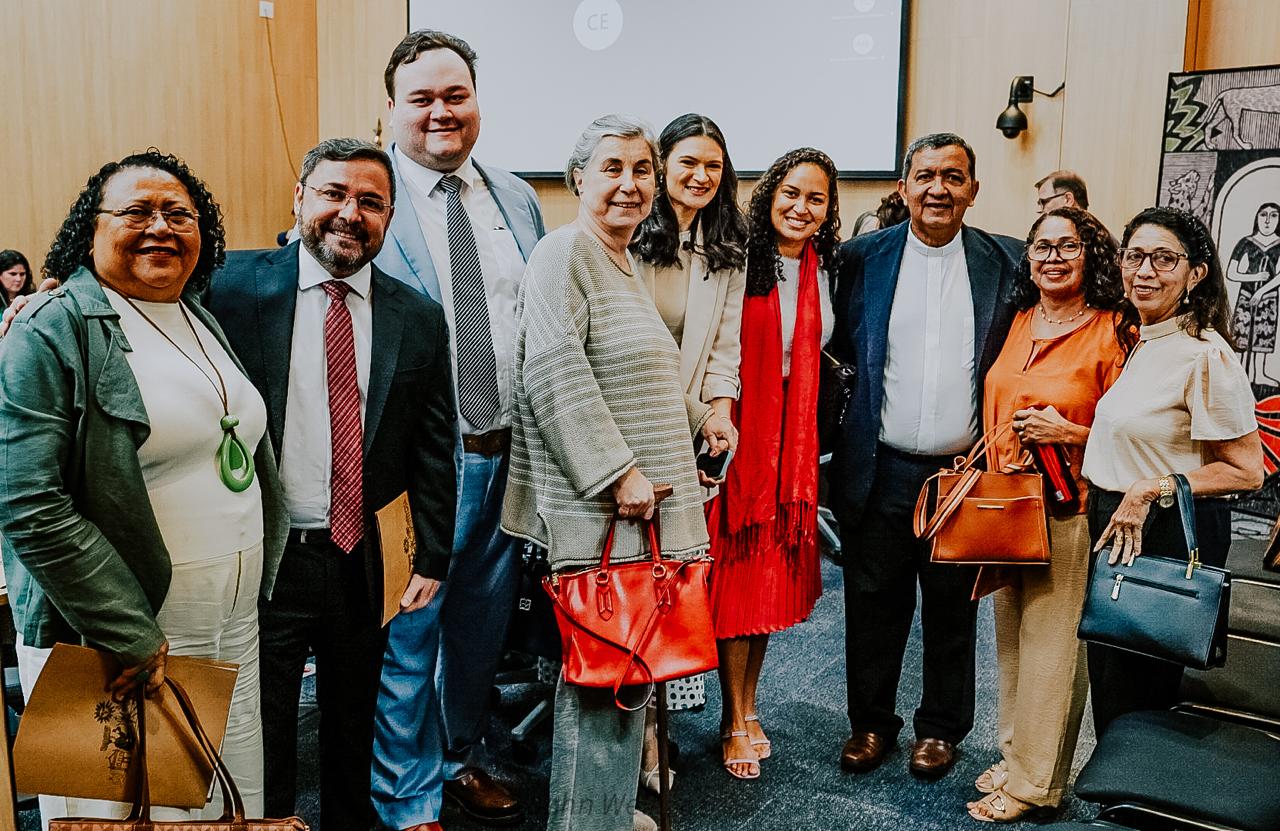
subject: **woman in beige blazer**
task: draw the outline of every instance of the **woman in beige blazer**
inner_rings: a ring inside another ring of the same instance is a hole
[[[710,118],[692,113],[677,117],[663,129],[658,141],[663,169],[651,213],[638,228],[631,250],[658,310],[680,349],[680,381],[691,404],[711,407],[732,438],[727,448],[711,447],[713,456],[736,447],[737,434],[729,419],[733,403],[739,396],[740,321],[745,284],[747,223],[736,201],[737,179],[722,132]],[[668,684],[669,703],[675,709],[688,709],[705,703],[704,679],[700,676]],[[646,735],[641,783],[655,791],[658,787],[656,745],[651,728]],[[708,501],[715,495],[718,481],[699,473]]]

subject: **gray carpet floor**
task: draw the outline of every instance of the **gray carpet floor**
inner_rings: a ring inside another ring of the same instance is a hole
[[[963,745],[953,773],[936,783],[920,783],[906,771],[909,727],[883,767],[868,775],[842,774],[836,760],[848,732],[845,700],[842,579],[838,567],[824,563],[825,591],[810,620],[772,638],[759,693],[761,719],[773,743],[773,756],[762,765],[762,778],[748,783],[732,779],[720,766],[718,735],[719,693],[714,675],[708,679],[708,704],[703,711],[672,714],[672,737],[681,747],[673,795],[673,827],[706,831],[793,829],[797,831],[949,831],[980,828],[964,811],[964,803],[976,797],[972,780],[996,759],[996,670],[990,602],[983,602],[979,620],[977,725]],[[489,741],[498,774],[526,804],[527,815],[519,831],[542,831],[548,802],[549,723],[536,730],[527,745],[514,754],[506,731],[546,693],[536,685],[519,685],[505,689]],[[320,831],[313,678],[307,681],[300,724],[300,814]],[[917,620],[909,645],[897,709],[908,721],[919,696],[920,637]],[[447,805],[441,821],[448,831],[471,831],[482,828]],[[1076,762],[1079,768],[1093,748],[1093,729],[1087,714]],[[1063,819],[1092,816],[1097,810],[1073,798],[1064,805]],[[639,807],[656,817],[657,800],[646,792],[641,795]],[[22,830],[39,828],[33,811],[23,811]]]

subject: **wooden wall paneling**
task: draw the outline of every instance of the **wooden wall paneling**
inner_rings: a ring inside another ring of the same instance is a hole
[[[1105,0],[1072,0],[1066,95],[1066,116],[1062,142],[1062,165],[1079,173],[1089,185],[1091,209],[1117,235],[1125,222],[1139,210],[1155,203],[1168,72],[1181,71],[1185,52],[1187,0],[1129,0],[1123,4]]]
[[[181,156],[208,184],[224,211],[230,247],[271,245],[276,232],[289,224],[293,176],[281,136],[263,21],[254,0],[6,0],[6,35],[17,56],[9,72],[0,73],[0,96],[21,116],[4,120],[0,138],[9,149],[2,170],[9,198],[0,201],[0,247],[20,247],[38,267],[67,209],[89,176],[107,161],[154,146]],[[275,0],[275,19],[271,22],[281,98],[294,166],[316,139],[316,59],[315,0]]]
[[[1191,7],[1197,18],[1194,63],[1189,63],[1184,67],[1189,70],[1215,69],[1280,63],[1280,4],[1272,0],[1196,0]]]
[[[383,72],[391,52],[407,31],[407,5],[405,0],[316,0],[318,60],[319,133],[321,137],[350,136],[373,141],[376,122],[382,120],[384,144],[390,144],[390,138],[386,133],[386,96],[383,80]]]

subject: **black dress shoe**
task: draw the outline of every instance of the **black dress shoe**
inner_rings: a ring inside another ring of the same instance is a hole
[[[501,826],[517,824],[523,820],[523,810],[520,804],[505,786],[492,778],[485,770],[467,767],[457,779],[446,780],[444,784],[444,796],[459,807],[468,816],[484,824]]]
[[[952,743],[936,738],[923,738],[916,741],[913,745],[909,765],[910,772],[917,777],[928,780],[936,780],[946,775],[955,764],[957,755],[956,748]]]
[[[874,770],[882,763],[890,747],[890,740],[879,734],[865,731],[856,732],[844,744],[840,758],[841,768],[849,772],[864,773]]]

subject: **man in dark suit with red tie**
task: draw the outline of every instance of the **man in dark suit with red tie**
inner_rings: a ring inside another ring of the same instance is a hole
[[[260,605],[262,698],[267,815],[285,816],[295,812],[298,703],[304,663],[310,653],[316,655],[321,755],[321,823],[328,829],[370,829],[376,821],[369,796],[373,726],[384,647],[382,565],[373,512],[407,493],[418,546],[413,575],[399,605],[403,614],[438,614],[431,602],[448,570],[455,514],[455,413],[448,332],[441,307],[372,267],[395,205],[392,163],[378,147],[355,139],[330,139],[307,153],[293,199],[302,239],[282,249],[228,253],[226,266],[216,274],[205,299],[268,405],[269,433],[277,456],[292,528],[272,597]]]

